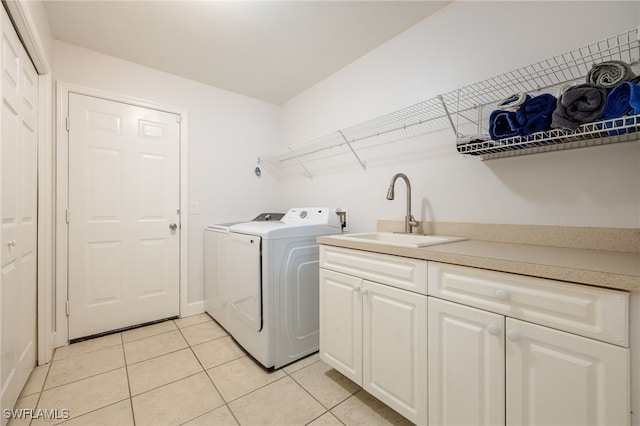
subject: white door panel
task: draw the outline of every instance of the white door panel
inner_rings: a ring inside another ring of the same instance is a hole
[[[229,283],[229,312],[231,333],[245,334],[245,328],[258,333],[262,328],[262,289],[260,248],[261,244],[261,237],[234,233],[229,233],[230,241],[228,253]]]
[[[321,268],[319,272],[319,279],[320,331],[319,342],[320,358],[361,387],[363,382],[362,359],[363,355],[362,338],[362,298],[358,292],[363,283],[361,278],[352,276]]]
[[[9,408],[13,406],[36,362],[36,315],[37,225],[37,112],[37,74],[18,38],[6,13],[2,8],[2,39],[0,44],[2,69],[1,90],[2,95],[1,120],[1,212],[2,218],[0,230],[1,278],[0,306],[1,320],[1,369],[0,380],[1,408]]]
[[[626,425],[630,423],[630,360],[629,349],[589,339],[514,319],[506,318],[506,369],[507,373],[506,390],[506,425]]]
[[[427,296],[368,281],[364,281],[361,293],[363,298],[362,319],[362,338],[363,388],[374,396],[378,398],[405,417],[417,424],[426,424],[427,418]]]
[[[172,230],[170,224],[179,224],[179,124],[177,115],[72,93],[69,97],[70,130],[69,135],[69,300],[70,304],[69,339],[76,338],[178,315],[179,311],[179,228]]]
[[[429,352],[428,363],[429,367],[428,388],[429,424],[445,426],[454,425],[505,425],[505,400],[504,316],[445,301],[430,296],[428,303],[428,342]]]

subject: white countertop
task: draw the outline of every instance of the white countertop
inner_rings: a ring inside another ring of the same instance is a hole
[[[590,249],[556,247],[540,245],[477,240],[473,239],[420,248],[403,248],[368,242],[340,239],[329,236],[318,238],[318,243],[420,259],[461,265],[583,284],[629,291],[640,291],[640,254]]]

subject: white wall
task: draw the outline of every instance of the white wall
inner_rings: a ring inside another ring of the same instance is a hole
[[[609,227],[640,227],[640,143],[636,142],[488,161],[463,157],[456,152],[454,134],[450,130],[423,137],[425,153],[415,159],[369,167],[367,171],[352,171],[281,181],[284,206],[316,204],[349,207],[349,223],[351,232],[373,230],[379,218],[401,220],[404,214],[404,188],[398,183],[395,202],[384,199],[389,180],[395,172],[405,172],[410,178],[413,186],[414,214],[418,220]],[[640,26],[640,3],[604,1],[582,2],[464,1],[453,3],[285,104],[282,110],[283,145],[301,143],[489,77],[506,72]]]
[[[535,62],[640,25],[640,4],[636,2],[497,2],[472,1],[454,3],[286,103],[282,108],[61,42],[53,43],[53,71],[57,80],[186,109],[188,113],[188,200],[199,203],[200,215],[189,215],[189,303],[203,300],[203,225],[250,218],[263,211],[283,211],[290,207],[306,205],[349,206],[349,223],[351,232],[373,230],[378,218],[401,219],[404,213],[404,188],[398,187],[396,201],[384,200],[391,175],[401,170],[410,176],[413,186],[414,214],[419,220],[619,227],[640,227],[640,143],[629,143],[483,162],[457,154],[452,132],[442,132],[425,137],[425,154],[419,158],[369,167],[367,172],[351,171],[277,182],[268,172],[258,179],[253,173],[256,157],[286,145],[303,142],[491,76]],[[510,31],[515,21],[518,31]]]
[[[188,214],[188,303],[203,301],[203,229],[206,224],[251,219],[260,212],[277,209],[279,205],[274,197],[277,182],[270,176],[256,177],[253,173],[258,153],[277,147],[279,133],[278,124],[279,108],[270,104],[101,54],[59,41],[54,42],[54,79],[61,81],[187,110],[188,118],[188,201],[199,203],[199,214]]]

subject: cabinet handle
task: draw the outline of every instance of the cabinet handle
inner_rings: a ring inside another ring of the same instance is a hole
[[[487,330],[490,335],[496,336],[500,335],[500,331],[501,331],[499,327],[493,324],[492,324],[487,327]]]
[[[369,294],[368,293],[368,289],[364,288],[361,288],[360,290],[360,294],[363,295]]]
[[[353,289],[354,292],[360,292],[361,288],[360,286],[355,286]]]
[[[506,334],[507,339],[515,343],[519,343],[521,339],[521,337],[520,333],[514,330],[508,330]]]
[[[496,297],[501,300],[505,300],[505,301],[509,299],[509,293],[505,290],[501,289],[497,289],[495,293]]]

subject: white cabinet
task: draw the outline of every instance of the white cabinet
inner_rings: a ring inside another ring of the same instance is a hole
[[[408,419],[418,424],[425,424],[427,420],[427,385],[425,380],[427,371],[426,328],[427,296],[366,280],[360,277],[326,269],[327,264],[323,262],[325,247],[321,247],[320,292],[320,358]]]
[[[628,342],[628,297],[626,293],[586,287],[446,264],[429,263],[429,292],[450,301],[429,297],[429,423],[436,425],[473,424],[542,425],[628,425],[630,421],[630,350],[607,342]],[[589,338],[557,329],[565,329],[600,338]],[[532,317],[555,327],[532,324]],[[512,317],[519,317],[530,320],[526,322]]]
[[[625,347],[629,346],[629,295],[625,292],[500,272],[434,262],[429,262],[428,295],[437,297],[492,312],[561,330]]]
[[[429,425],[496,425],[505,424],[505,363],[504,316],[429,297],[428,306],[428,328],[429,366],[428,371]]]
[[[421,425],[630,425],[629,293],[480,269],[329,246],[320,246],[320,358],[411,421]]]
[[[513,319],[506,318],[506,413],[508,425],[628,425],[630,421],[630,358],[628,349]]]
[[[363,281],[359,278],[320,268],[319,285],[320,323],[319,328],[320,332],[319,343],[320,358],[347,377],[362,386],[362,297],[358,291]]]
[[[361,291],[363,296],[363,330],[362,337],[363,388],[415,423],[422,424],[426,423],[427,405],[427,388],[425,380],[427,373],[427,345],[426,332],[427,296],[370,282],[364,281]]]

